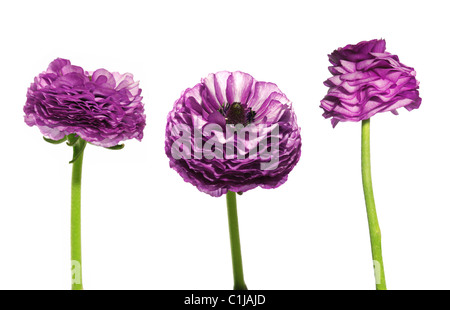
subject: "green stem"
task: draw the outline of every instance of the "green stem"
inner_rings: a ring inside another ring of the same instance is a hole
[[[370,150],[370,119],[362,121],[361,152],[361,160],[362,178],[365,200],[368,220],[373,262],[377,290],[386,290],[386,285],[385,280],[384,269],[381,246],[381,233],[378,222],[374,198],[371,175]]]
[[[226,195],[227,200],[227,204],[228,218],[230,239],[232,260],[233,269],[234,285],[234,290],[247,290],[247,287],[244,281],[243,269],[242,262],[240,242],[239,231],[238,219],[236,199],[236,192],[228,191]]]
[[[73,147],[75,161],[72,164],[72,176],[71,199],[71,249],[72,271],[72,290],[82,290],[83,288],[82,282],[81,253],[81,188],[82,168],[84,148],[86,144],[86,141],[79,139]]]

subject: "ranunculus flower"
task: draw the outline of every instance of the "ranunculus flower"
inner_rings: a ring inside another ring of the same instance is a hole
[[[331,119],[334,128],[339,121],[351,121],[356,122],[361,121],[361,165],[362,179],[367,215],[376,286],[376,290],[386,290],[386,284],[381,246],[381,232],[378,221],[372,185],[370,154],[370,118],[379,112],[390,111],[397,115],[397,109],[404,107],[409,111],[419,108],[422,100],[419,96],[419,82],[415,79],[415,70],[400,63],[398,56],[385,52],[386,44],[384,40],[362,41],[355,45],[348,45],[343,48],[339,48],[329,55],[329,59],[332,65],[329,69],[333,76],[323,83],[330,88],[320,106],[324,111],[323,116]]]
[[[72,65],[69,60],[58,58],[51,63],[46,71],[37,76],[29,88],[27,94],[27,100],[24,108],[25,116],[25,122],[30,126],[36,125],[44,136],[54,140],[59,140],[70,134],[74,134],[93,144],[104,147],[112,147],[124,140],[135,138],[141,140],[143,136],[143,130],[145,126],[144,108],[142,102],[141,90],[138,82],[133,81],[133,75],[128,73],[124,74],[112,73],[104,69],[99,69],[93,72],[86,72],[80,67]]]
[[[224,71],[209,75],[192,88],[188,88],[175,103],[173,109],[168,116],[166,131],[165,151],[170,160],[170,166],[178,172],[186,182],[193,184],[201,191],[214,196],[220,196],[228,192],[244,192],[259,186],[263,188],[276,188],[286,181],[289,173],[299,161],[301,145],[300,129],[297,124],[296,117],[289,100],[274,83],[256,81],[251,75],[241,72],[230,72]],[[231,150],[236,157],[227,157],[226,152],[230,150],[228,146],[214,148],[216,157],[208,158],[205,149],[201,150],[214,135],[220,143],[230,142],[225,133],[226,129],[230,127],[234,128],[240,124],[249,130],[248,137],[240,147],[238,142],[231,141]],[[174,156],[173,146],[180,137],[178,131],[188,128],[190,134],[184,141],[188,147],[189,158]],[[272,150],[279,149],[276,153],[277,161],[269,169],[262,168],[264,164],[269,165],[270,160],[261,155],[261,150],[269,152],[268,145]],[[268,135],[267,146],[261,140],[261,132],[278,127],[278,132],[271,131]],[[251,152],[257,148],[259,153],[252,157]],[[208,130],[208,125],[218,130]],[[200,136],[196,138],[195,132],[200,132]],[[278,138],[277,142],[271,138]]]
[[[87,142],[112,149],[120,149],[124,147],[121,141],[134,138],[142,140],[145,123],[144,110],[139,83],[134,81],[131,74],[112,73],[104,69],[99,69],[93,72],[87,72],[80,67],[71,65],[70,61],[58,58],[51,63],[46,71],[37,76],[29,88],[27,94],[27,100],[24,108],[25,116],[25,122],[30,126],[36,125],[42,133],[46,141],[56,145],[65,142],[73,149],[72,167],[71,206],[71,238],[72,290],[83,290],[82,277],[81,232],[81,190],[82,168],[84,153]]]
[[[386,44],[384,40],[362,41],[355,45],[348,45],[343,48],[339,48],[329,55],[329,59],[332,64],[329,69],[333,76],[324,82],[326,86],[330,87],[320,106],[324,111],[323,116],[331,119],[333,127],[340,121],[359,121],[368,119],[379,112],[390,111],[397,115],[397,109],[405,107],[408,111],[419,108],[421,101],[418,90],[419,84],[415,77],[416,73],[413,68],[403,65],[399,60],[398,56],[385,52]]]

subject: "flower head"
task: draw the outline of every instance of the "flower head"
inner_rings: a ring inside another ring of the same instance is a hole
[[[276,188],[287,180],[288,174],[299,161],[301,144],[300,130],[290,101],[275,84],[256,81],[251,75],[241,72],[230,72],[224,71],[209,75],[192,88],[188,88],[175,103],[173,109],[168,116],[166,131],[165,151],[170,160],[170,166],[174,169],[188,182],[212,196],[220,196],[229,191],[244,192],[259,186],[263,188]]]
[[[348,45],[343,48],[339,48],[329,55],[329,59],[332,65],[329,70],[333,76],[323,83],[330,88],[319,106],[324,110],[323,117],[332,119],[333,128],[340,121],[358,121],[367,119],[379,112],[390,111],[396,115],[398,108],[405,107],[408,111],[419,108],[421,101],[418,90],[419,84],[415,77],[416,73],[413,68],[403,65],[399,60],[398,56],[385,52],[386,44],[384,40],[362,41],[355,45]]]
[[[27,92],[27,100],[24,108],[25,116],[25,122],[30,126],[36,125],[45,137],[55,140],[59,140],[70,134],[74,134],[91,143],[99,146],[110,147],[117,145],[121,141],[134,138],[141,140],[143,136],[143,130],[145,126],[145,119],[144,110],[139,83],[133,80],[133,75],[128,73],[124,74],[112,73],[104,69],[99,69],[93,72],[86,72],[80,67],[72,65],[69,60],[58,58],[51,63],[46,71],[36,77]]]

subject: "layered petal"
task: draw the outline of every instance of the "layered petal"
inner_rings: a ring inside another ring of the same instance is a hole
[[[100,69],[93,72],[86,72],[80,67],[71,65],[70,61],[58,58],[51,63],[46,71],[37,76],[27,91],[27,100],[24,108],[25,116],[25,122],[30,126],[38,126],[42,134],[51,139],[58,140],[69,134],[74,133],[90,143],[100,146],[109,147],[116,145],[125,140],[134,138],[141,140],[143,136],[143,130],[145,126],[145,116],[141,93],[138,82],[134,82],[132,74],[127,74],[112,73],[104,69]]]
[[[275,84],[257,81],[247,73],[222,71],[208,76],[192,88],[187,89],[175,103],[173,109],[168,116],[166,131],[165,151],[170,161],[170,166],[178,172],[186,182],[193,184],[201,191],[213,196],[220,196],[229,191],[244,192],[259,186],[263,188],[276,188],[285,182],[289,173],[299,160],[301,152],[301,142],[300,131],[291,103]],[[246,130],[246,138],[240,143],[236,136],[227,134],[229,128]],[[210,147],[213,139],[215,142],[214,147]],[[180,152],[184,152],[184,156],[180,156]],[[227,153],[234,154],[227,157]]]
[[[416,78],[416,73],[413,68],[403,65],[399,60],[398,56],[385,52],[386,44],[384,40],[362,41],[355,45],[348,45],[343,48],[339,48],[328,56],[332,66],[328,68],[332,76],[323,83],[329,88],[327,95],[322,99],[320,107],[324,110],[323,117],[332,119],[333,126],[342,121],[358,121],[370,118],[379,112],[390,111],[396,115],[397,109],[405,107],[408,111],[419,108],[421,101],[418,90],[420,85]]]

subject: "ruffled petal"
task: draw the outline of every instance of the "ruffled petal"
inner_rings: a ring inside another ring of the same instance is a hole
[[[384,40],[362,41],[355,45],[348,45],[343,48],[339,48],[329,55],[329,59],[333,66],[328,69],[334,75],[324,82],[329,89],[327,94],[321,102],[320,107],[324,110],[323,117],[332,119],[333,128],[340,121],[358,121],[370,118],[377,113],[390,111],[395,114],[399,108],[404,107],[409,111],[418,108],[422,102],[418,92],[419,84],[415,77],[416,73],[413,68],[405,66],[399,61],[398,56],[385,52],[386,44]]]
[[[242,72],[228,72],[225,71],[209,75],[193,88],[187,89],[175,103],[173,109],[168,116],[166,130],[165,152],[169,159],[170,167],[177,171],[184,180],[195,186],[201,191],[215,197],[221,196],[228,191],[244,192],[259,186],[263,188],[276,188],[285,182],[289,173],[300,159],[301,140],[300,132],[291,103],[275,84],[255,81],[250,75]],[[239,144],[234,140],[234,136],[226,137],[226,116],[231,104],[238,102],[248,114],[249,124],[245,127],[252,139],[247,139],[243,144]],[[182,150],[191,157],[179,157],[181,149],[175,150],[171,148],[180,139],[191,147]],[[214,156],[206,157],[206,147],[209,143]],[[233,151],[234,156],[226,157],[227,151]],[[250,153],[255,150],[259,152],[253,158]],[[272,158],[261,156],[265,153],[272,154]],[[181,138],[180,132],[186,133],[188,137]],[[272,137],[262,141],[270,133]],[[277,160],[273,160],[274,153],[278,156]],[[276,127],[280,132],[275,136]],[[275,146],[275,138],[279,140]],[[278,152],[274,151],[278,145]]]
[[[105,147],[115,146],[124,140],[135,138],[141,140],[143,136],[143,130],[145,126],[145,116],[141,93],[138,82],[134,82],[131,74],[112,73],[104,69],[99,69],[93,72],[86,72],[80,67],[71,65],[70,61],[58,58],[51,63],[46,71],[37,76],[27,91],[27,100],[24,108],[25,116],[25,122],[30,126],[37,126],[43,135],[55,140],[61,139],[66,135],[74,133],[93,144]]]

